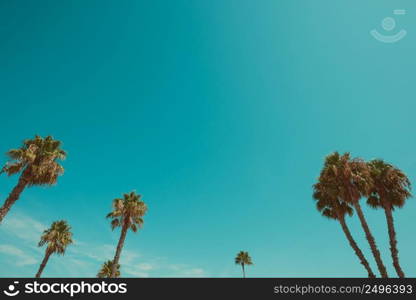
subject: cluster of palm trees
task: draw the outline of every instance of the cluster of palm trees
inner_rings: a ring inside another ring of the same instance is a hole
[[[58,177],[63,174],[64,170],[59,161],[66,159],[66,152],[61,149],[61,142],[50,136],[43,138],[39,136],[35,136],[35,138],[25,140],[20,148],[8,150],[7,154],[10,159],[1,170],[0,173],[5,173],[10,176],[20,174],[17,185],[13,189],[0,209],[0,224],[26,187],[38,185],[49,186],[54,185],[57,181]],[[115,254],[114,259],[104,263],[96,276],[101,278],[108,277],[114,278],[120,276],[120,266],[119,261],[126,235],[129,229],[136,233],[143,224],[143,217],[147,210],[147,206],[135,192],[131,192],[118,199],[113,199],[113,209],[106,217],[112,219],[111,224],[112,230],[121,226],[121,233]],[[65,253],[67,246],[73,243],[71,228],[65,220],[60,220],[52,223],[50,228],[46,229],[40,238],[39,247],[46,245],[45,254],[38,271],[35,276],[36,278],[40,277],[51,255],[55,253],[62,256]]]
[[[373,235],[367,222],[360,204],[361,199],[366,198],[368,205],[372,208],[380,208],[384,210],[387,224],[391,255],[394,268],[400,278],[406,277],[399,262],[396,235],[393,216],[394,209],[402,207],[411,195],[411,184],[405,173],[396,167],[380,159],[372,160],[367,162],[360,158],[352,158],[349,153],[342,154],[335,152],[326,157],[324,164],[317,182],[313,187],[313,197],[316,201],[316,206],[319,212],[325,217],[336,220],[339,222],[346,237],[359,260],[366,270],[370,278],[376,277],[368,261],[354,239],[346,222],[346,216],[352,216],[355,210],[363,229],[381,277],[387,278],[388,274]]]
[[[353,237],[346,222],[346,217],[351,216],[356,212],[377,265],[381,277],[388,277],[387,271],[360,204],[361,198],[367,198],[367,203],[370,207],[383,209],[386,217],[392,261],[397,274],[401,278],[405,276],[399,262],[393,212],[395,208],[402,207],[411,195],[411,184],[406,175],[398,168],[382,160],[374,160],[367,162],[359,158],[352,158],[349,153],[341,154],[335,152],[326,157],[324,164],[317,182],[313,187],[313,197],[316,201],[317,208],[323,216],[338,221],[350,245],[366,270],[371,279],[376,277],[368,261]],[[36,138],[25,140],[20,148],[8,150],[7,154],[10,159],[0,171],[10,176],[20,174],[17,184],[12,190],[0,210],[0,224],[26,187],[38,185],[49,186],[55,184],[59,176],[63,174],[64,169],[59,163],[66,158],[66,152],[61,149],[61,142],[50,136],[45,137],[35,136]],[[120,198],[114,199],[112,205],[113,209],[107,216],[111,221],[111,229],[122,228],[113,260],[105,261],[96,276],[102,278],[114,278],[120,276],[120,257],[128,230],[136,232],[143,226],[143,217],[147,211],[147,207],[138,194],[132,192],[125,194]],[[68,245],[73,243],[71,228],[65,220],[59,220],[52,223],[50,228],[46,229],[40,238],[39,247],[46,245],[45,254],[35,277],[40,277],[49,259],[52,254],[63,255]],[[252,265],[252,260],[248,252],[240,251],[235,258],[235,263],[242,266],[243,277],[245,277],[245,266]]]

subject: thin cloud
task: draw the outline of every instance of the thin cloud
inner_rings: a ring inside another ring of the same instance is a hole
[[[132,267],[128,265],[126,266],[122,265],[121,268],[122,275],[123,274],[128,276],[122,276],[125,277],[136,277],[145,278],[150,277],[150,274],[147,272],[142,271],[134,267]]]
[[[42,233],[48,227],[40,222],[33,219],[22,213],[14,213],[9,215],[8,215],[4,222],[0,228],[1,231],[14,236],[28,243],[37,244]]]
[[[173,264],[169,266],[169,269],[173,271],[167,276],[172,277],[206,277],[207,275],[204,269],[192,267],[185,264]]]
[[[45,273],[45,277],[49,274],[55,274],[52,276],[80,277],[95,277],[99,269],[104,262],[113,258],[115,252],[116,244],[105,244],[101,245],[90,242],[75,239],[74,244],[69,246],[66,253],[63,257],[55,257],[51,260]],[[22,268],[29,265],[38,264],[43,255],[43,249],[37,247],[40,236],[47,227],[42,223],[32,218],[21,212],[15,212],[6,218],[0,229],[0,231],[12,236],[18,244],[20,248],[7,244],[0,244],[0,253],[15,257],[16,262],[15,266]],[[145,255],[137,251],[133,250],[127,246],[123,250],[120,260],[122,277],[207,277],[206,273],[204,269],[184,264],[176,264],[172,263],[166,258],[157,257]],[[38,253],[34,256],[30,256],[29,252]]]
[[[137,266],[138,268],[139,269],[144,271],[148,271],[154,269],[154,266],[149,263],[142,263]]]
[[[6,244],[1,244],[0,247],[0,253],[6,254],[6,255],[14,257],[16,266],[23,266],[37,264],[38,262],[34,257],[26,253],[20,249],[12,245]]]

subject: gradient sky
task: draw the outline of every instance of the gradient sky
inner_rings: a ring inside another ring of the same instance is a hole
[[[232,259],[239,250],[249,251],[255,264],[246,270],[250,277],[357,277],[366,275],[336,222],[322,218],[315,208],[310,189],[320,171],[324,157],[334,150],[351,152],[366,159],[380,157],[402,168],[416,184],[415,93],[416,1],[251,0],[169,1],[50,1],[0,1],[0,73],[1,153],[20,145],[22,140],[36,135],[52,135],[63,142],[69,158],[63,163],[66,170],[56,186],[49,188],[32,187],[24,192],[0,228],[0,276],[34,276],[45,250],[36,247],[41,233],[54,220],[65,219],[71,224],[76,242],[63,257],[52,256],[44,272],[47,277],[95,276],[102,262],[113,257],[120,231],[112,232],[105,215],[111,210],[111,200],[133,190],[141,194],[149,209],[143,230],[136,234],[129,233],[122,255],[122,274],[129,277],[192,276],[229,277],[240,276],[241,272]],[[411,198],[405,208],[395,213],[401,262],[407,275],[416,276],[414,226],[416,203]],[[407,9],[407,16],[396,16],[397,26],[408,30],[408,37],[395,44],[384,44],[372,38],[368,32],[375,28],[382,32],[380,21],[398,8]],[[384,213],[365,208],[365,212],[390,274],[395,275],[391,265]],[[354,235],[376,271],[376,267],[355,216],[348,220]],[[1,175],[0,180],[0,199],[5,199],[18,179]],[[2,154],[0,164],[8,159]]]

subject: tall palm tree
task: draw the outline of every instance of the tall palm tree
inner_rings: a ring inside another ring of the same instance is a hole
[[[43,260],[36,275],[36,279],[40,277],[50,257],[53,253],[57,253],[59,255],[64,255],[67,246],[73,243],[72,238],[71,228],[66,221],[62,220],[53,222],[50,228],[44,231],[39,242],[38,246],[41,247],[46,244],[47,246],[45,251],[45,255]]]
[[[111,278],[111,274],[113,265],[113,261],[109,260],[104,263],[103,264],[100,270],[97,275],[98,278]],[[116,267],[116,272],[114,277],[116,278],[120,277],[120,266],[119,263]]]
[[[340,224],[343,231],[350,245],[353,249],[360,262],[366,270],[369,278],[374,278],[376,277],[363,253],[357,244],[352,235],[349,229],[345,220],[346,215],[351,216],[353,215],[353,210],[350,204],[345,202],[340,201],[335,197],[331,196],[330,187],[326,187],[324,183],[320,181],[314,185],[314,189],[313,198],[317,201],[316,206],[319,212],[325,217],[331,219],[337,220]]]
[[[406,175],[399,169],[390,164],[378,159],[369,162],[368,165],[373,182],[371,194],[367,202],[372,208],[383,208],[385,213],[387,223],[391,253],[393,264],[397,274],[401,278],[406,277],[399,263],[396,234],[392,212],[395,207],[401,208],[405,203],[407,199],[411,197],[411,184]]]
[[[247,265],[251,265],[253,264],[252,261],[251,257],[250,257],[248,252],[242,251],[240,251],[235,258],[235,264],[241,265],[243,273],[243,278],[245,278],[245,266]]]
[[[134,191],[129,194],[124,194],[123,198],[118,198],[113,200],[113,211],[108,214],[107,217],[112,219],[111,226],[113,230],[118,227],[121,227],[121,233],[119,241],[116,250],[115,256],[114,256],[111,274],[111,278],[115,277],[117,272],[116,267],[119,263],[121,253],[124,243],[128,229],[130,229],[134,232],[137,232],[138,229],[142,227],[144,221],[142,217],[144,216],[147,210],[146,204],[141,200],[141,196],[136,194]]]
[[[62,174],[64,169],[57,161],[65,159],[66,155],[65,151],[61,149],[61,142],[50,136],[43,138],[39,136],[35,136],[35,138],[25,140],[20,148],[16,149],[10,149],[7,153],[10,159],[2,169],[0,173],[5,173],[10,176],[21,172],[18,182],[9,195],[0,209],[0,224],[13,204],[17,201],[20,195],[27,186],[40,185],[52,185],[56,183],[58,176]]]
[[[369,196],[372,185],[372,180],[368,166],[362,159],[356,158],[352,159],[348,153],[341,155],[337,152],[335,152],[326,157],[323,169],[320,176],[329,184],[333,186],[336,191],[336,197],[341,200],[352,205],[355,209],[368,242],[380,273],[383,278],[387,278],[388,274],[373,236],[366,220],[360,204],[360,198]]]

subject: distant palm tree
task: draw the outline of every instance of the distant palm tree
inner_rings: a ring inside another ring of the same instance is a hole
[[[116,267],[119,263],[120,256],[124,243],[128,229],[130,229],[134,232],[137,232],[138,229],[142,227],[144,221],[142,217],[144,216],[147,210],[146,204],[141,200],[141,196],[136,194],[134,191],[129,194],[124,194],[123,199],[113,199],[113,211],[108,214],[107,217],[112,219],[111,226],[113,230],[118,227],[121,227],[121,235],[117,246],[115,255],[113,261],[111,276],[111,279],[115,277],[117,272]]]
[[[326,157],[323,169],[321,173],[321,178],[328,184],[332,185],[336,198],[352,205],[354,208],[357,214],[376,262],[381,275],[384,279],[388,277],[387,271],[381,257],[374,238],[371,232],[360,205],[360,198],[369,196],[372,185],[372,180],[368,166],[362,159],[356,158],[352,159],[348,153],[341,155],[337,152],[335,152]]]
[[[64,170],[62,166],[56,161],[65,159],[66,155],[65,151],[60,148],[61,142],[53,139],[50,135],[44,138],[37,136],[33,139],[25,140],[20,148],[9,150],[7,154],[11,160],[3,167],[0,173],[5,173],[10,176],[21,172],[21,174],[17,184],[7,198],[0,210],[0,224],[13,204],[17,201],[20,195],[27,186],[40,185],[52,185],[56,183],[58,176],[62,174]]]
[[[71,228],[66,221],[62,220],[60,221],[56,221],[52,223],[51,227],[43,232],[41,239],[38,245],[40,248],[47,243],[47,247],[45,251],[45,255],[43,260],[36,275],[36,279],[40,277],[50,257],[53,253],[57,253],[59,255],[64,255],[67,246],[73,243],[72,238]]]
[[[98,278],[111,278],[111,274],[113,265],[113,261],[109,260],[104,263],[103,264],[98,274],[97,275]],[[119,263],[116,267],[116,272],[114,277],[116,278],[120,277],[120,266]]]
[[[393,211],[395,207],[402,207],[407,199],[411,197],[411,184],[406,175],[399,169],[390,164],[383,161],[384,160],[377,159],[369,162],[368,164],[373,183],[371,194],[367,202],[372,208],[383,208],[385,213],[387,223],[390,245],[390,247],[393,264],[397,274],[400,278],[404,278],[405,276],[399,262],[396,235],[392,211]]]
[[[345,220],[345,216],[352,216],[353,210],[349,203],[339,201],[339,200],[331,195],[330,187],[326,187],[323,182],[319,182],[314,185],[314,191],[313,198],[318,201],[316,203],[317,210],[321,212],[322,216],[331,219],[337,220],[340,224],[345,235],[350,245],[353,249],[360,262],[364,267],[368,273],[368,278],[374,278],[376,277],[363,253],[357,244],[352,235],[347,225]]]
[[[245,266],[247,265],[251,265],[253,264],[252,261],[251,257],[250,257],[248,252],[240,251],[237,255],[235,259],[235,264],[241,265],[243,273],[243,278],[245,278]]]

